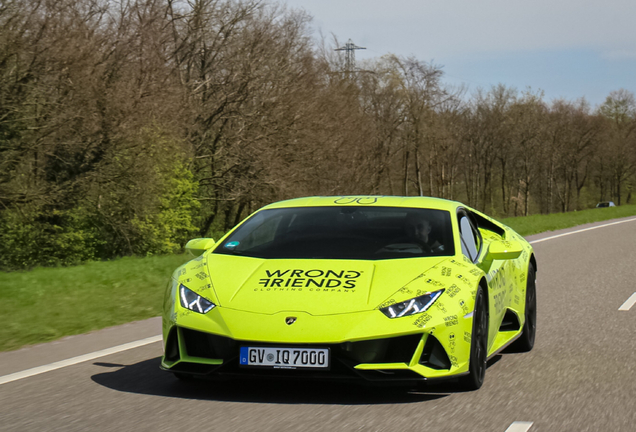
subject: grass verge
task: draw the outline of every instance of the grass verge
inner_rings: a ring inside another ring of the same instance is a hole
[[[104,262],[92,262],[75,267],[39,268],[26,272],[0,273],[0,300],[3,324],[0,328],[0,351],[13,350],[25,345],[50,341],[69,335],[85,333],[90,331],[160,315],[164,291],[170,276],[177,267],[191,258],[187,254],[140,258],[130,257]]]
[[[160,315],[164,290],[170,275],[174,269],[189,260],[188,254],[139,258],[129,257],[107,262],[92,262],[80,266],[63,268],[38,268],[28,272],[0,273],[0,301],[4,325],[0,327],[0,351],[14,350],[25,345],[45,342],[68,336]],[[561,229],[593,222],[636,215],[636,205],[587,210],[562,214],[540,215],[502,219],[504,223],[525,236],[537,233]]]
[[[566,213],[558,213],[546,215],[533,215],[525,217],[520,217],[501,219],[501,222],[512,228],[521,235],[526,236],[539,233],[558,230],[589,223],[636,215],[636,205],[625,205],[618,207],[598,208]]]

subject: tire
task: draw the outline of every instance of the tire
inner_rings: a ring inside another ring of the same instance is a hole
[[[476,294],[473,318],[473,322],[469,363],[469,374],[463,378],[461,382],[463,388],[470,391],[479,389],[482,385],[484,381],[487,364],[488,320],[488,314],[485,290],[480,285]]]
[[[536,303],[536,271],[531,263],[528,270],[527,279],[526,295],[525,310],[524,314],[525,320],[521,335],[511,346],[511,350],[515,352],[528,352],[532,350],[534,345],[536,332],[536,314],[537,310]]]

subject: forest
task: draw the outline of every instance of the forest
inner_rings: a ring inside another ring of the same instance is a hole
[[[3,0],[0,4],[0,268],[5,271],[126,256],[180,252],[188,238],[205,236],[217,238],[259,207],[277,200],[310,195],[425,195],[457,200],[497,217],[573,211],[594,207],[597,202],[611,200],[619,205],[631,202],[636,176],[636,101],[633,94],[621,88],[611,92],[600,106],[593,107],[584,99],[546,101],[540,90],[510,88],[503,85],[470,91],[445,84],[443,66],[390,54],[349,66],[334,40],[315,39],[310,15],[275,2],[252,0]]]

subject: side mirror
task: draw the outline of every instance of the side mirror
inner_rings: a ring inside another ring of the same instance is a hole
[[[211,238],[198,238],[188,241],[185,247],[188,252],[192,255],[196,257],[200,256],[207,250],[211,248],[215,245],[215,240]]]
[[[504,260],[514,259],[518,258],[521,254],[523,250],[522,246],[519,242],[515,241],[496,241],[492,243],[491,242],[487,256],[491,259]]]

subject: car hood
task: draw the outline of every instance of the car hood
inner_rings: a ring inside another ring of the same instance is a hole
[[[315,315],[328,315],[372,310],[376,308],[392,294],[449,257],[416,258],[372,261],[354,260],[325,260],[261,259],[218,254],[209,254],[208,259],[208,266],[211,283],[220,306],[255,313],[272,314],[284,311],[300,311]]]

